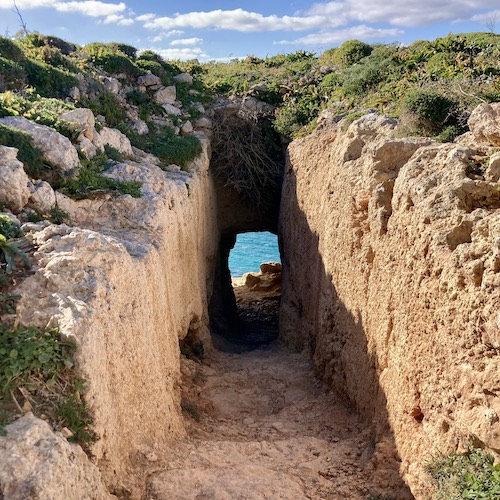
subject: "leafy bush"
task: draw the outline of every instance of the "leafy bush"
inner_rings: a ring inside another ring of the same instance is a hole
[[[77,82],[76,78],[66,71],[51,66],[43,62],[31,60],[27,60],[22,64],[27,76],[27,83],[35,88],[40,95],[47,97],[66,97],[70,88],[76,86]]]
[[[14,238],[8,239],[0,233],[0,265],[5,264],[5,272],[9,274],[16,269],[16,257],[19,257],[23,262],[26,267],[31,268],[31,261],[25,250],[29,244],[28,238],[12,239]]]
[[[137,56],[138,49],[130,45],[124,44],[122,43],[112,42],[108,44],[108,46],[113,52],[120,52],[124,54],[130,59],[134,60],[138,57]]]
[[[436,500],[456,500],[463,499],[486,500],[494,500],[500,498],[500,464],[494,465],[493,457],[482,450],[470,445],[467,453],[460,455],[453,453],[447,456],[439,457],[425,467],[430,476],[436,489]]]
[[[416,126],[427,134],[436,134],[440,132],[445,125],[451,124],[453,116],[456,111],[456,102],[436,91],[428,89],[414,89],[406,94],[403,100],[402,109],[410,113],[414,120]]]
[[[94,42],[84,46],[82,50],[88,54],[95,65],[100,67],[105,71],[112,74],[118,74],[123,73],[129,77],[134,77],[140,75],[140,70],[134,63],[131,58],[121,51],[119,47],[121,47],[130,52],[134,50],[134,59],[136,50],[132,47],[126,45],[113,43],[107,44]]]
[[[164,108],[159,104],[155,102],[151,94],[137,90],[133,90],[127,94],[127,98],[130,103],[138,106],[139,116],[142,120],[148,120],[153,113],[159,116],[164,116],[166,113]]]
[[[120,181],[100,175],[107,170],[110,166],[107,156],[103,154],[98,154],[94,158],[87,160],[82,160],[82,166],[79,171],[77,178],[63,180],[60,190],[74,199],[81,199],[89,197],[92,193],[102,192],[111,193],[115,195],[129,194],[137,198],[141,196],[141,183],[134,181]]]
[[[25,85],[27,77],[25,70],[19,63],[11,61],[3,57],[0,57],[0,92],[3,92],[7,90],[21,90]]]
[[[94,115],[103,115],[106,120],[106,124],[111,127],[115,127],[124,122],[127,117],[125,111],[114,94],[104,91],[96,95],[95,99],[82,99],[81,101],[84,106],[87,107],[93,111]]]
[[[17,148],[18,152],[17,158],[24,163],[27,174],[34,178],[40,178],[47,172],[48,166],[44,163],[42,152],[33,145],[31,136],[25,132],[9,127],[0,124],[0,144]]]
[[[7,395],[15,388],[26,384],[32,379],[38,378],[46,383],[55,379],[59,372],[73,366],[72,355],[74,348],[69,344],[60,341],[56,329],[42,330],[32,327],[19,327],[12,330],[4,325],[0,325],[0,394]]]
[[[0,214],[0,235],[4,235],[3,236],[8,239],[13,238],[18,238],[24,236],[24,232],[21,229],[19,225],[11,219],[8,215]]]
[[[11,61],[15,62],[19,62],[24,60],[24,55],[22,49],[15,42],[8,38],[0,37],[0,56]]]
[[[199,156],[202,150],[201,144],[198,138],[194,136],[177,136],[171,128],[167,126],[158,125],[153,122],[148,122],[149,133],[141,135],[125,127],[120,127],[123,133],[128,136],[133,146],[155,155],[165,164],[175,164],[185,169],[190,161]]]
[[[332,54],[335,61],[345,67],[358,63],[362,59],[370,55],[373,49],[371,46],[363,42],[356,40],[350,40],[345,42]]]

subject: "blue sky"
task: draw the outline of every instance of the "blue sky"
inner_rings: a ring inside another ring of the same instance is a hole
[[[168,59],[222,60],[251,54],[261,57],[303,49],[318,52],[337,46],[347,39],[358,39],[368,42],[395,42],[409,43],[418,39],[430,39],[458,32],[500,30],[500,0],[392,0],[376,0],[294,1],[268,0],[236,1],[186,0],[175,2],[156,0],[126,0],[122,1],[90,0],[15,0],[29,30],[60,37],[81,45],[92,41],[128,43],[140,49],[153,49]],[[19,21],[13,10],[14,0],[0,0],[0,28],[3,35],[14,35],[19,29]]]

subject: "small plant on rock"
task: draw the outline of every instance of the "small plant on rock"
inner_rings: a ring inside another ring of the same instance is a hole
[[[13,239],[8,239],[0,233],[0,262],[3,261],[6,266],[6,273],[9,274],[16,268],[16,258],[19,257],[29,269],[31,266],[31,261],[25,250],[30,246],[30,242],[27,238]]]

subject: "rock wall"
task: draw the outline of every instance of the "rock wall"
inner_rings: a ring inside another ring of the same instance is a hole
[[[120,180],[142,180],[143,197],[136,199],[126,195],[112,200],[109,196],[69,204],[74,226],[34,225],[34,239],[37,244],[35,273],[24,282],[19,291],[22,296],[18,309],[18,321],[27,324],[58,326],[62,334],[74,340],[77,346],[77,372],[88,381],[87,400],[95,419],[94,429],[100,438],[91,450],[94,461],[98,466],[110,491],[122,495],[127,491],[136,499],[141,496],[141,464],[155,458],[155,450],[168,446],[169,441],[184,434],[180,405],[179,340],[190,331],[208,340],[207,296],[211,287],[218,241],[214,190],[208,171],[209,158],[207,141],[201,133],[205,152],[190,166],[191,174],[178,171],[165,172],[155,165],[155,159],[146,156],[140,161],[126,161],[106,173]]]
[[[426,480],[422,465],[436,454],[464,448],[469,438],[493,452],[500,452],[500,190],[480,164],[488,165],[490,150],[468,136],[469,146],[433,143],[426,139],[398,138],[395,120],[371,113],[349,125],[324,122],[313,134],[291,143],[281,207],[280,234],[283,253],[283,290],[280,323],[281,336],[291,345],[308,350],[324,379],[349,399],[376,428],[381,450],[392,444],[401,461],[401,472],[416,498],[425,498]]]

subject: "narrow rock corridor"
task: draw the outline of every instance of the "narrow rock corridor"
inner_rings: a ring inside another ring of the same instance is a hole
[[[239,354],[216,352],[201,364],[185,359],[183,369],[184,377],[193,380],[188,397],[197,404],[189,409],[188,438],[178,443],[164,469],[149,478],[147,500],[176,500],[213,499],[217,500],[258,499],[353,499],[379,498],[377,484],[388,483],[392,471],[383,469],[392,465],[382,450],[375,451],[370,432],[351,409],[315,377],[309,362],[302,356],[275,343],[267,348]]]

